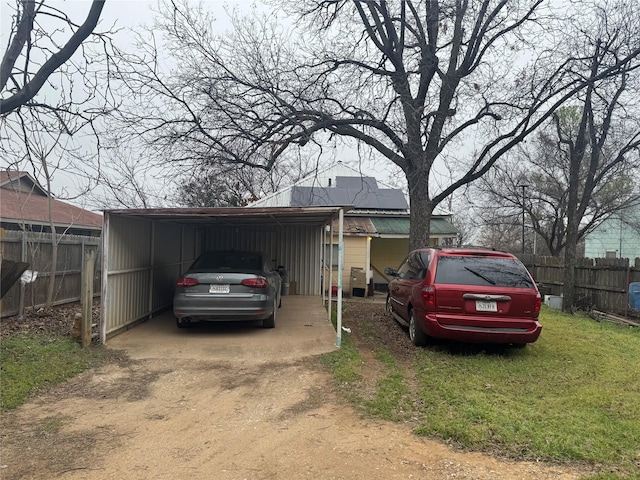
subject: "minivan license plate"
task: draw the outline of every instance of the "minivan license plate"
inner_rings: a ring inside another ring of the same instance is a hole
[[[497,312],[497,303],[494,301],[476,301],[476,311],[493,312]]]
[[[229,292],[229,284],[212,284],[211,283],[209,292],[211,293],[220,294],[228,294]]]

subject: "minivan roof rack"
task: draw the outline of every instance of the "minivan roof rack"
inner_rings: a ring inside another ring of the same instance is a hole
[[[437,246],[431,247],[439,250],[446,249],[479,249],[486,250],[497,251],[495,247],[490,247],[478,245],[459,245],[451,246],[443,245],[439,245]]]

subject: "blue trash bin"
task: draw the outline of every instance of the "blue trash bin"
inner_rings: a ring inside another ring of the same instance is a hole
[[[629,284],[629,305],[632,309],[640,311],[640,282],[634,282]]]

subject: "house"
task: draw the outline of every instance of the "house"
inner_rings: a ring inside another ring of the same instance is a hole
[[[344,215],[344,250],[343,289],[349,294],[366,292],[371,293],[371,289],[386,290],[389,279],[384,273],[386,267],[398,267],[409,251],[409,205],[401,189],[380,187],[376,179],[368,176],[342,163],[338,163],[306,177],[294,184],[248,205],[247,207],[268,207],[353,206]],[[450,215],[433,215],[431,222],[431,245],[451,245],[456,243],[458,231],[450,222]],[[334,237],[333,254],[327,249],[324,262],[326,269],[332,258],[332,284],[337,285],[338,248],[337,243],[338,225],[336,220],[333,226]]]
[[[585,257],[590,258],[628,258],[632,260],[636,258],[640,258],[640,205],[627,209],[606,220],[585,236]]]
[[[58,234],[62,233],[89,236],[100,236],[102,228],[102,215],[86,210],[56,199],[50,196],[29,173],[15,170],[0,171],[0,229],[50,233],[52,223]]]

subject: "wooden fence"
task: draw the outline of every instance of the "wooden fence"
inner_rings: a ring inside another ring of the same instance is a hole
[[[52,234],[0,230],[0,257],[3,259],[30,263],[29,270],[37,272],[37,276],[34,282],[23,285],[18,281],[0,301],[0,317],[12,316],[21,313],[21,308],[38,308],[45,305],[49,280],[52,270]],[[53,305],[75,302],[81,300],[83,270],[85,254],[92,249],[95,253],[94,276],[94,292],[101,292],[101,237],[66,235],[57,235],[58,248],[53,299]]]
[[[620,315],[627,315],[631,313],[629,306],[629,284],[633,282],[640,282],[640,258],[636,258],[632,263],[629,259],[598,258],[594,259],[584,258],[579,260],[576,270],[576,306],[580,308],[591,308]],[[564,266],[562,258],[527,255],[518,255],[539,285],[541,295],[561,295],[563,286],[563,274]]]
[[[585,259],[580,260],[576,270],[576,301],[578,307],[594,309],[626,316],[630,313],[628,293],[630,282],[640,282],[640,257],[631,262],[627,259]],[[36,281],[22,286],[18,281],[0,301],[0,317],[19,314],[21,302],[27,308],[39,308],[45,304],[49,279],[51,275],[51,262],[52,254],[51,235],[0,230],[0,258],[30,263],[29,269],[38,272]],[[79,301],[81,297],[84,259],[88,250],[95,250],[94,279],[94,296],[98,296],[101,289],[101,238],[69,235],[58,235],[58,254],[53,304],[61,304]],[[521,259],[539,285],[542,295],[562,295],[564,265],[561,258],[526,255],[519,255]]]

